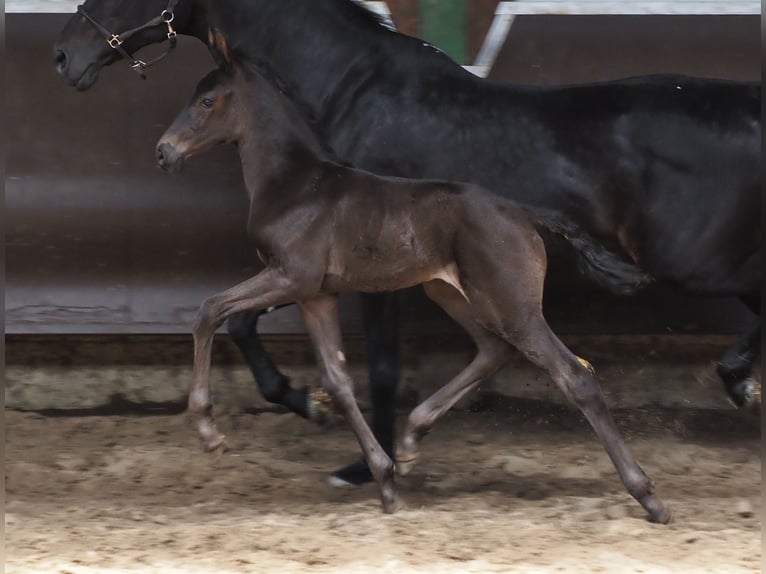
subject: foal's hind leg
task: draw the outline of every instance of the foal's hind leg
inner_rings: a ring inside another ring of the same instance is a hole
[[[477,346],[477,355],[467,368],[414,409],[410,415],[397,454],[397,473],[404,475],[410,472],[417,460],[419,452],[419,443],[432,427],[435,422],[467,393],[481,382],[495,373],[506,364],[510,356],[511,348],[507,342],[487,330],[475,321],[474,312],[470,305],[456,289],[439,280],[424,284],[425,293],[441,307],[470,334]]]
[[[579,408],[587,418],[616,468],[629,493],[644,507],[652,522],[667,523],[671,518],[671,512],[654,492],[654,484],[637,463],[620,433],[609,411],[591,366],[571,353],[552,332],[542,316],[538,315],[529,319],[521,330],[518,325],[506,327],[506,332],[516,334],[506,339],[514,345],[531,361],[547,371],[570,402]]]
[[[305,324],[313,343],[324,374],[323,383],[352,428],[362,449],[373,476],[379,485],[382,503],[385,511],[390,513],[395,511],[398,505],[394,479],[394,466],[392,461],[378,442],[366,422],[358,406],[353,390],[353,383],[346,369],[337,310],[337,298],[333,296],[321,296],[299,303],[304,318]]]
[[[276,367],[261,343],[257,330],[258,318],[269,311],[264,311],[239,313],[229,318],[227,328],[229,334],[243,355],[264,398],[271,403],[283,405],[298,415],[321,424],[327,420],[328,414],[326,407],[321,399],[325,392],[320,389],[312,391],[310,387],[295,389],[291,387],[289,378]],[[317,391],[322,391],[318,396]]]

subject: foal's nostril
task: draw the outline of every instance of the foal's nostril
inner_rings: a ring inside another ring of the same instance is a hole
[[[162,146],[159,146],[156,151],[156,156],[157,162],[160,167],[164,167],[166,163],[166,160],[164,152]]]
[[[61,50],[56,50],[54,56],[54,61],[55,67],[58,73],[62,74],[66,71],[67,65],[67,57],[65,52]]]

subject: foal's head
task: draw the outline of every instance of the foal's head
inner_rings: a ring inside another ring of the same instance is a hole
[[[206,75],[198,84],[191,100],[178,115],[172,124],[161,137],[156,148],[157,162],[162,169],[173,172],[180,170],[185,159],[203,152],[219,144],[238,142],[244,130],[246,108],[243,104],[236,88],[242,86],[241,78],[243,71],[238,66],[227,64]]]

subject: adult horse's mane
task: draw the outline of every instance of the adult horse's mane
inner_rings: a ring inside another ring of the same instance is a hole
[[[331,0],[337,4],[352,18],[357,18],[369,25],[370,24],[390,30],[395,31],[384,17],[368,8],[363,2],[363,0]]]

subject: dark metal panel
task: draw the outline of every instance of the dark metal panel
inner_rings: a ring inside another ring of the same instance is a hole
[[[246,201],[235,151],[228,148],[194,161],[183,175],[171,178],[154,167],[154,144],[203,73],[213,65],[203,46],[184,37],[170,60],[152,69],[148,80],[142,83],[124,64],[110,67],[91,91],[81,94],[64,85],[52,70],[51,46],[68,15],[10,15],[6,16],[8,147],[6,193],[6,332],[17,333],[187,333],[197,306],[204,298],[252,274],[258,267],[244,235]],[[546,299],[546,314],[559,330],[586,332],[725,331],[736,329],[748,315],[735,302],[692,301],[656,288],[636,299],[618,300],[571,280],[571,263],[556,264]],[[514,27],[509,47],[519,42],[532,48],[506,72],[502,54],[498,74],[508,73],[515,80],[535,69],[535,54],[545,54],[546,46],[557,46],[535,81],[588,77],[598,66],[598,54],[577,55],[578,45],[571,37],[572,29]],[[417,290],[405,296],[405,330],[420,332],[444,328],[444,322]],[[291,310],[269,315],[262,325],[265,333],[303,331],[296,313]],[[359,315],[354,297],[344,300],[343,321],[346,332],[359,332]],[[728,48],[711,43],[709,49],[725,60]],[[601,46],[601,55],[609,52],[608,44]],[[561,49],[561,38],[572,44]]]
[[[645,74],[672,73],[737,80],[761,81],[760,20],[759,16],[610,16],[536,15],[517,17],[490,76],[497,80],[536,84],[600,81]]]

